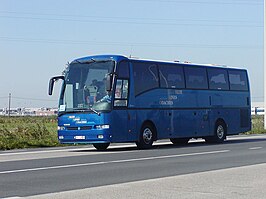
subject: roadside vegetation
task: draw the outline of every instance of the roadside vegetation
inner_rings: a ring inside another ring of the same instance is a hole
[[[56,116],[50,117],[30,117],[0,117],[0,150],[5,150],[19,148],[47,147],[54,146],[59,146],[57,139],[57,121]]]
[[[247,134],[266,134],[266,130],[264,128],[264,116],[262,115],[258,115],[256,116],[252,116],[252,130],[248,132],[244,133]]]
[[[4,150],[24,148],[45,147],[49,147],[62,146],[58,143],[57,136],[57,121],[56,116],[50,117],[32,117],[0,117],[0,150]],[[253,127],[251,131],[244,134],[259,134],[266,133],[264,129],[264,125],[263,116],[252,116],[252,127]]]

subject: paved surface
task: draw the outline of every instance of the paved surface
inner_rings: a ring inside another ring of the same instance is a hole
[[[29,199],[35,199],[39,198],[41,199],[52,198],[56,199],[62,198],[66,199],[81,198],[97,198],[106,199],[129,198],[136,199],[134,198],[145,199],[164,198],[177,199],[229,199],[265,199],[266,175],[266,164],[262,164],[258,165],[248,166],[228,169],[190,174],[182,175],[171,177],[161,178],[113,185],[103,186],[78,190],[29,197]]]
[[[241,136],[231,137],[223,144],[209,145],[201,141],[190,142],[187,146],[174,146],[164,141],[159,143],[150,150],[138,151],[134,145],[113,145],[107,152],[99,152],[90,147],[76,147],[45,149],[23,150],[0,152],[0,198],[17,197],[44,198],[131,198],[226,198],[265,198],[266,194],[265,187],[266,183],[266,135],[260,136]]]

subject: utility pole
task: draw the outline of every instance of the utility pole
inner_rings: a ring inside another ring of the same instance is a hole
[[[264,129],[266,129],[266,0],[264,0]]]
[[[9,93],[9,97],[8,106],[8,117],[10,117],[10,113],[11,101],[11,93]]]

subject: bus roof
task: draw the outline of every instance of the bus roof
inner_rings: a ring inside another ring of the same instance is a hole
[[[133,56],[128,57],[123,55],[91,55],[93,56],[82,57],[74,60],[70,63],[84,62],[95,61],[100,61],[113,60],[117,62],[119,62],[123,60],[139,61],[150,62],[169,63],[170,64],[179,64],[191,66],[201,66],[219,68],[240,69],[245,70],[245,69],[237,67],[229,67],[225,65],[213,64],[202,64],[189,62],[185,61],[186,62],[174,61],[157,60],[149,59],[143,59],[136,57],[131,57]]]

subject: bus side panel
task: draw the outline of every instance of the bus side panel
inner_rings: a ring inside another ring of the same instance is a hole
[[[166,119],[167,113],[167,112],[163,110],[149,109],[142,109],[138,110],[136,115],[137,127],[136,129],[138,134],[138,138],[139,138],[141,131],[142,126],[146,123],[152,123],[154,126],[157,133],[157,139],[161,139],[169,137],[170,131],[169,126],[166,124],[170,121]]]
[[[227,135],[233,135],[248,131],[251,129],[251,118],[250,109],[249,96],[249,92],[243,92],[225,91],[221,91],[219,95],[217,95],[217,92],[212,91],[214,92],[210,94],[211,103],[210,124],[211,130],[211,134],[212,136],[214,130],[216,121],[220,119],[224,120],[227,130]]]
[[[240,133],[249,131],[251,128],[250,116],[248,108],[228,108],[226,109],[212,109],[211,113],[210,114],[210,122],[211,134],[209,135],[212,135],[214,131],[216,121],[219,119],[221,119],[225,122],[227,130],[227,135],[235,135]]]
[[[136,110],[132,109],[114,109],[112,112],[112,123],[111,121],[112,127],[112,140],[115,142],[133,142],[138,140],[139,131],[136,131]]]
[[[230,112],[227,118],[228,120],[228,127],[227,134],[229,135],[233,135],[249,131],[250,129],[251,131],[251,120],[250,109],[248,108],[237,108],[239,109],[234,109],[230,110]]]
[[[137,96],[135,99],[137,114],[137,128],[139,132],[144,121],[151,121],[156,128],[157,132],[157,138],[160,139],[168,138],[195,137],[206,136],[210,133],[209,122],[209,95],[208,91],[199,92],[199,91],[167,89],[155,89]]]
[[[239,130],[239,125],[240,121],[238,116],[237,118],[236,115],[238,115],[239,111],[238,109],[227,109],[217,108],[213,108],[210,113],[210,135],[214,135],[215,125],[218,120],[223,120],[225,123],[228,135],[233,134],[237,134]]]
[[[214,134],[215,125],[218,119],[225,121],[227,131],[227,135],[233,135],[250,130],[251,123],[250,120],[250,115],[249,92],[220,91],[208,90],[203,91],[187,90],[176,90],[156,89],[140,95],[135,98],[137,114],[137,132],[139,133],[144,121],[151,121],[154,125],[156,127],[158,139],[171,138],[180,138],[185,137],[192,138],[210,136]]]
[[[189,137],[193,136],[195,128],[194,130],[194,127],[194,119],[191,117],[194,115],[192,110],[175,110],[173,115],[172,136],[170,137],[174,138]]]
[[[116,142],[124,142],[128,141],[128,118],[127,111],[126,109],[122,109],[120,110],[113,110],[112,113],[112,120],[111,124],[112,130],[112,139]]]
[[[178,138],[186,137],[191,138],[196,137],[207,136],[209,133],[209,120],[207,116],[204,122],[204,116],[207,110],[169,110],[165,109],[165,110],[161,109],[155,110],[157,109],[143,109],[137,111],[137,131],[141,133],[141,128],[145,121],[152,122],[156,129],[157,133],[157,139]]]
[[[244,92],[238,92],[232,91],[228,93],[224,101],[224,106],[228,107],[232,107],[232,109],[229,109],[230,113],[227,118],[229,119],[228,124],[229,126],[227,134],[230,135],[237,134],[251,130],[251,111],[250,98],[250,94],[248,91]]]

